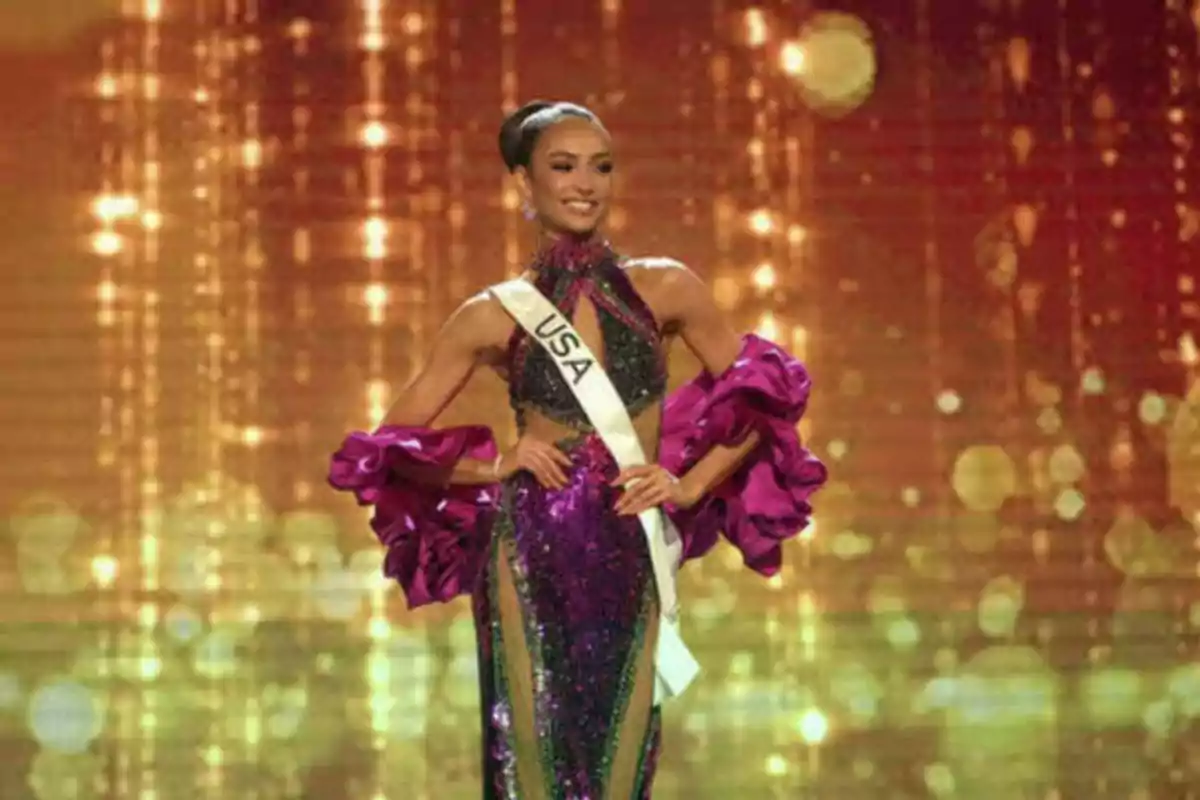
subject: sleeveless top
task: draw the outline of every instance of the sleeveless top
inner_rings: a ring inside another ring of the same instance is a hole
[[[596,353],[631,417],[660,400],[666,392],[667,376],[660,329],[652,312],[635,289],[607,241],[562,237],[536,255],[531,265],[535,285],[567,318],[572,320],[581,295],[593,304],[603,344],[603,354]],[[580,404],[548,354],[518,324],[508,344],[509,397],[520,430],[524,430],[526,411],[531,410],[552,421],[579,431],[591,431],[591,425]]]

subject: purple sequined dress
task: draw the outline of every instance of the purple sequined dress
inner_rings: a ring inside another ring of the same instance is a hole
[[[520,426],[532,412],[578,432],[558,443],[572,460],[566,489],[544,490],[528,473],[518,473],[499,486],[430,488],[399,479],[411,467],[450,467],[461,458],[491,459],[498,450],[489,430],[480,426],[437,430],[391,426],[349,436],[332,460],[330,483],[376,508],[371,524],[386,549],[385,573],[400,582],[412,607],[470,594],[477,626],[483,737],[483,797],[522,800],[630,800],[649,798],[660,740],[659,712],[653,701],[653,658],[657,619],[657,596],[645,539],[637,518],[616,516],[615,464],[548,356],[518,329],[509,348],[510,397]],[[736,443],[755,430],[762,438],[754,453],[700,504],[682,513],[668,508],[684,539],[685,559],[704,555],[722,532],[755,571],[770,576],[781,566],[781,543],[804,528],[811,512],[808,499],[825,480],[825,469],[800,443],[795,430],[808,398],[809,381],[802,364],[772,344],[748,335],[740,358],[721,376],[701,375],[663,403],[659,462],[680,475],[715,445]],[[607,372],[631,414],[656,413],[667,383],[659,327],[610,250],[603,246],[567,243],[542,252],[535,266],[538,288],[570,318],[581,295],[595,307]]]

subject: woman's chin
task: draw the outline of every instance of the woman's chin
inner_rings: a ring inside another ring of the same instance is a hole
[[[549,226],[551,230],[562,234],[579,237],[587,236],[595,233],[600,226],[601,219],[554,219]]]

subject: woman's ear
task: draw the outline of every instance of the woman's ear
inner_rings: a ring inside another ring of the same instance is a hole
[[[536,212],[533,200],[533,189],[528,169],[522,166],[512,172],[515,181],[521,208],[522,214],[526,219],[531,220],[536,219]]]
[[[522,202],[526,204],[531,204],[533,195],[533,190],[530,172],[526,166],[519,166],[514,170],[513,175],[516,180],[517,188]]]

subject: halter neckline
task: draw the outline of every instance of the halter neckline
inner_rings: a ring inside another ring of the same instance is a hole
[[[562,236],[544,243],[529,262],[533,285],[569,320],[573,320],[579,301],[585,297],[594,310],[603,350],[597,354],[631,416],[660,399],[666,388],[666,370],[661,345],[661,335],[653,312],[638,293],[609,242],[600,236]],[[508,346],[509,402],[516,413],[518,428],[524,430],[526,409],[535,409],[540,416],[577,430],[589,430],[591,423],[551,357],[549,344],[537,342],[522,326],[516,324]],[[546,333],[550,336],[562,335],[562,328]]]
[[[544,244],[533,257],[532,268],[539,275],[563,273],[575,276],[583,275],[599,265],[614,258],[614,254],[610,244],[606,239],[593,234],[584,236],[564,234]]]

